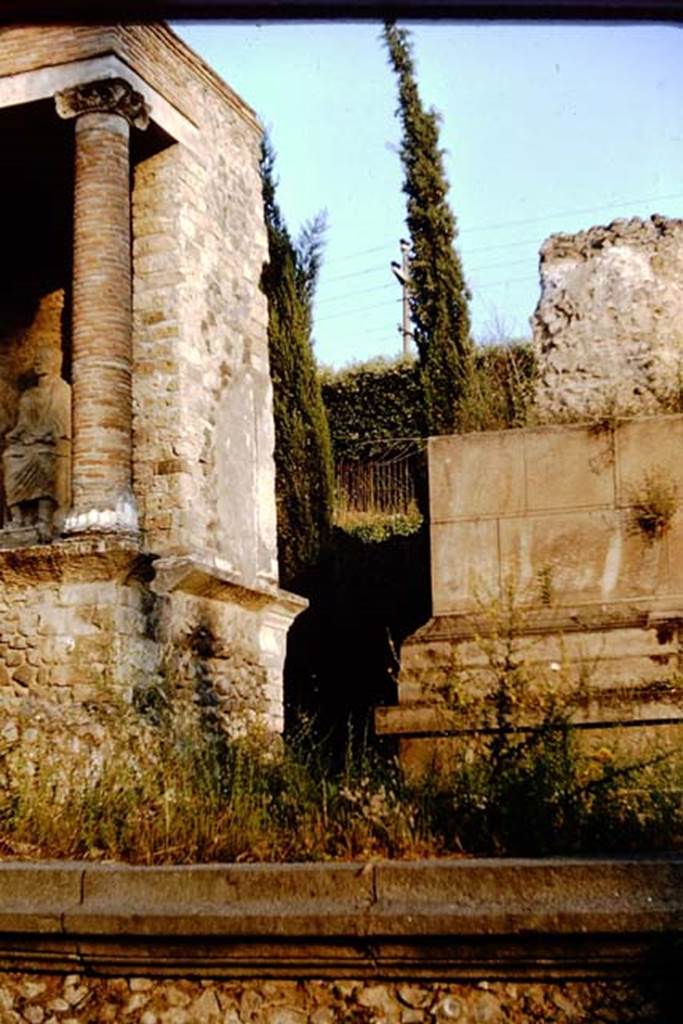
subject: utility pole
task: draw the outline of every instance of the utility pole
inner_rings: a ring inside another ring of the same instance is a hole
[[[400,247],[403,261],[399,264],[396,260],[391,262],[391,270],[402,287],[402,325],[399,329],[402,335],[402,341],[403,355],[407,357],[410,353],[410,340],[413,336],[410,326],[410,315],[409,298],[410,284],[409,259],[410,243],[404,239],[400,239]]]

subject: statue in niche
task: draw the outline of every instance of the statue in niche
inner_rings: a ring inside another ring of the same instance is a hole
[[[9,511],[9,529],[35,528],[41,540],[49,540],[54,533],[56,512],[66,510],[70,502],[71,427],[71,387],[61,377],[61,352],[55,348],[37,350],[33,368],[33,383],[20,395],[16,424],[5,436],[5,449],[3,455],[5,501]]]

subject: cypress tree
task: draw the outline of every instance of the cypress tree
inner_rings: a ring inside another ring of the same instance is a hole
[[[333,473],[330,435],[312,348],[312,305],[321,262],[325,220],[322,214],[306,225],[296,243],[292,241],[277,202],[273,150],[265,141],[261,161],[262,189],[270,259],[263,269],[261,286],[268,299],[268,334],[275,428],[275,450],[278,551],[281,583],[287,587],[305,587],[302,577],[316,562],[331,528],[333,493]]]
[[[404,170],[403,190],[407,197],[407,225],[411,241],[410,267],[411,285],[410,300],[415,339],[421,368],[427,432],[434,434],[450,433],[466,427],[467,403],[472,389],[473,357],[468,306],[469,297],[459,257],[454,248],[457,232],[455,219],[447,201],[448,184],[443,165],[443,152],[439,147],[439,115],[432,109],[424,110],[418,91],[409,33],[392,23],[385,23],[383,36],[391,66],[398,79],[399,106],[397,112],[402,124],[400,155]]]

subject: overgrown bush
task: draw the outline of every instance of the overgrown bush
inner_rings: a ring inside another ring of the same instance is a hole
[[[386,457],[388,443],[400,439],[424,437],[428,433],[418,366],[414,360],[401,358],[394,360],[377,359],[352,365],[339,371],[321,370],[321,383],[323,401],[327,410],[336,462]],[[475,372],[467,400],[461,410],[464,430],[495,430],[524,426],[533,398],[536,367],[531,344],[525,341],[479,347],[475,354]]]
[[[650,542],[657,540],[667,532],[678,509],[678,499],[676,486],[668,477],[665,471],[659,467],[645,474],[640,484],[631,488],[628,497],[631,506],[629,528],[631,534],[640,534]]]
[[[362,512],[347,512],[337,517],[337,523],[340,529],[350,536],[368,544],[378,544],[390,540],[394,537],[408,537],[416,533],[423,526],[424,520],[418,509],[414,508],[406,513],[389,515],[384,513]]]
[[[338,371],[323,368],[320,372],[322,396],[327,411],[336,461],[368,460],[386,456],[387,442],[425,436],[425,421],[423,409],[423,399],[417,364],[410,358],[391,359],[377,359],[355,364]]]
[[[671,744],[642,739],[635,746],[626,742],[624,727],[609,744],[582,736],[572,724],[574,714],[590,702],[591,664],[571,662],[560,652],[560,660],[548,662],[534,653],[538,639],[525,631],[530,608],[539,601],[546,606],[552,589],[549,573],[543,572],[529,591],[519,594],[514,577],[505,580],[499,597],[482,599],[472,621],[475,656],[470,650],[467,667],[459,664],[455,655],[451,680],[435,688],[434,699],[446,709],[445,728],[456,744],[448,762],[450,787],[446,806],[457,810],[459,840],[470,853],[561,853],[658,848],[661,841],[681,844],[683,820],[683,757]]]
[[[469,393],[461,409],[463,431],[499,430],[525,426],[533,402],[536,371],[536,363],[531,343],[521,340],[478,347],[475,352],[475,370]]]

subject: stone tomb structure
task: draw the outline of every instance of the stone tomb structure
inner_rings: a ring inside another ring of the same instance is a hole
[[[683,594],[683,476],[680,453],[683,442],[683,415],[628,419],[611,426],[566,425],[432,438],[428,448],[433,618],[405,641],[402,649],[397,706],[377,709],[377,730],[400,737],[402,763],[411,769],[448,755],[453,743],[446,734],[486,725],[479,713],[456,713],[448,692],[467,698],[492,688],[496,667],[506,656],[547,693],[562,690],[581,700],[570,708],[574,719],[605,743],[604,730],[620,722],[637,723],[654,735],[654,722],[667,723],[656,732],[669,740],[675,728],[683,734],[683,690],[680,685]],[[672,517],[659,530],[638,517],[638,506],[663,480],[664,494],[676,497]],[[535,724],[534,710],[521,706],[515,724]],[[636,738],[640,730],[628,728],[624,733]]]
[[[258,284],[267,253],[259,174],[261,131],[252,110],[166,27],[152,26],[10,27],[0,31],[0,131],[3,141],[2,186],[8,201],[2,227],[7,270],[0,305],[0,700],[6,711],[33,697],[83,705],[113,688],[126,697],[165,670],[208,689],[227,729],[255,718],[276,731],[282,726],[282,670],[288,626],[306,602],[277,588],[272,406],[267,349],[267,306]]]
[[[645,733],[667,738],[683,732],[683,689],[681,685],[681,623],[683,619],[683,484],[680,455],[683,444],[683,416],[669,412],[680,407],[683,342],[683,222],[654,215],[549,237],[540,252],[541,296],[532,321],[538,372],[535,418],[546,427],[429,439],[429,461],[433,619],[404,642],[396,707],[377,709],[377,731],[398,736],[404,765],[417,768],[462,748],[446,737],[489,724],[480,716],[455,711],[454,696],[466,701],[490,688],[509,639],[513,658],[546,694],[562,690],[582,699],[572,708],[574,719],[604,741],[603,728],[626,722],[639,727],[627,733],[636,740]],[[667,523],[642,518],[657,505],[669,511]],[[518,723],[534,725],[534,715],[518,713]]]

